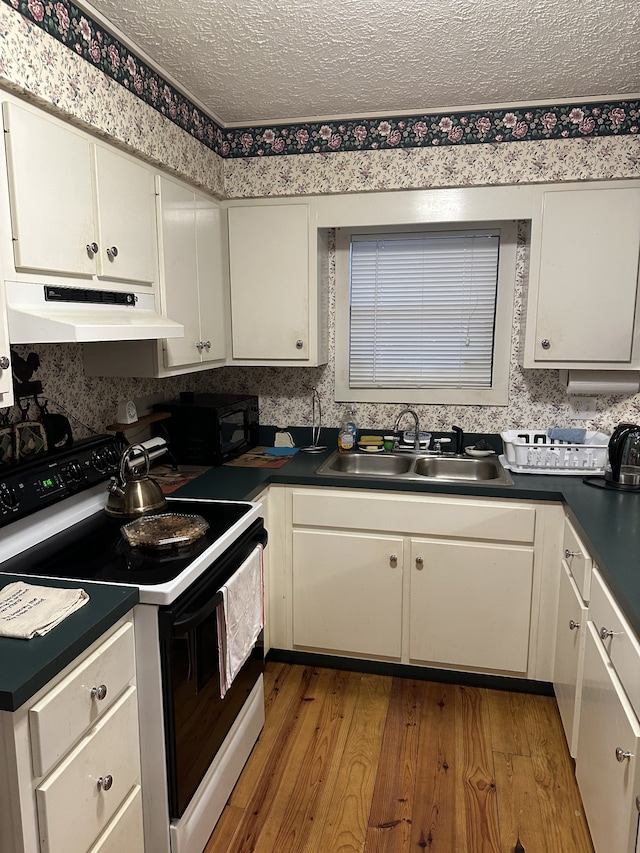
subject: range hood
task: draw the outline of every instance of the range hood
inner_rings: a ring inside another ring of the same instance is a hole
[[[157,313],[154,293],[100,290],[89,288],[6,281],[5,292],[10,343],[27,344],[73,342],[96,342],[142,340],[184,337],[184,326]]]

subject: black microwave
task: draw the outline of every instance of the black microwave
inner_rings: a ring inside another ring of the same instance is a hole
[[[156,412],[168,412],[172,416],[154,424],[156,434],[167,438],[170,451],[178,463],[187,464],[218,466],[257,445],[259,441],[259,417],[257,396],[183,392],[178,400],[155,404],[152,409]]]

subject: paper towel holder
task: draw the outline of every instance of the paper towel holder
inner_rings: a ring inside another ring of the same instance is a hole
[[[566,369],[559,371],[560,384],[567,395],[623,395],[628,396],[640,392],[640,371],[634,370],[578,370]]]

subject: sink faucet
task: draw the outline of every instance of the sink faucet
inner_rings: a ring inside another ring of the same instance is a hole
[[[393,431],[397,432],[400,421],[405,414],[411,415],[414,419],[415,431],[414,449],[419,452],[420,448],[420,431],[418,415],[412,408],[404,408],[398,415],[395,421]]]
[[[457,426],[452,426],[452,430],[456,435],[456,449],[455,451],[456,455],[462,455],[464,452],[464,434],[463,429]]]

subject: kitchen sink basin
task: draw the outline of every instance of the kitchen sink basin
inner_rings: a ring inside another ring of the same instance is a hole
[[[331,459],[329,468],[331,472],[338,472],[356,475],[358,474],[382,476],[395,476],[408,473],[413,465],[413,460],[405,457],[390,455],[375,455],[363,453],[339,454]]]
[[[421,476],[434,479],[488,481],[500,479],[505,470],[497,458],[434,457],[428,458],[422,458],[416,459],[415,473]]]
[[[388,481],[408,481],[459,482],[471,485],[475,484],[512,485],[513,481],[509,473],[502,466],[497,456],[481,458],[471,458],[451,455],[403,454],[372,454],[364,452],[360,453],[342,454],[336,452],[315,472],[320,475],[342,476],[356,478],[383,478]]]

